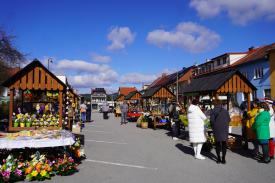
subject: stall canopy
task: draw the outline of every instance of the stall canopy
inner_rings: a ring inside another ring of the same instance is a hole
[[[18,129],[13,129],[12,124],[13,103],[14,97],[14,90],[39,90],[44,91],[42,90],[53,91],[59,91],[58,99],[59,103],[59,126],[63,125],[62,124],[62,114],[63,92],[66,88],[66,87],[65,83],[64,83],[52,73],[40,62],[36,59],[35,60],[22,69],[2,84],[4,86],[9,88],[10,92],[9,124],[9,130],[13,130],[15,131]]]
[[[150,88],[146,90],[144,94],[143,93],[142,98],[174,98],[175,96],[169,89],[163,86],[159,86],[151,88]]]
[[[126,95],[124,99],[127,100],[140,100],[141,98],[141,94],[137,91],[132,91],[134,92],[130,92],[127,96]]]
[[[181,88],[179,92],[187,95],[191,93],[208,94],[213,92],[214,93],[222,94],[227,93],[236,93],[240,92],[247,93],[252,93],[252,91],[256,90],[256,87],[244,76],[238,71],[236,70],[229,70],[227,71],[207,74],[197,78],[192,79],[190,83],[185,85]]]

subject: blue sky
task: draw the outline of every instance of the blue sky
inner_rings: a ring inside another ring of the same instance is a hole
[[[259,1],[255,0],[230,1],[222,0],[133,0],[81,0],[77,1],[69,0],[0,0],[0,24],[7,32],[16,36],[15,45],[26,54],[29,61],[38,57],[44,64],[49,57],[53,58],[54,62],[51,66],[51,70],[57,74],[66,74],[71,84],[82,93],[89,92],[92,87],[105,87],[110,91],[115,91],[120,86],[140,86],[145,83],[149,83],[164,72],[172,72],[181,68],[190,66],[196,63],[201,63],[208,59],[227,52],[245,51],[251,46],[259,46],[274,42],[275,22],[275,6],[272,0]]]

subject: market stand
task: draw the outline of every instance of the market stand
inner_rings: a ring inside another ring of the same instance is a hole
[[[191,79],[191,82],[180,89],[180,94],[181,92],[184,96],[189,98],[202,96],[209,95],[211,100],[217,99],[219,95],[220,96],[223,95],[227,96],[227,108],[229,111],[229,102],[230,94],[236,94],[241,92],[245,94],[247,99],[247,110],[250,110],[251,103],[250,98],[250,94],[257,89],[256,88],[245,76],[243,76],[239,71],[235,70],[226,70],[226,71],[207,74],[196,78]],[[240,121],[236,123],[242,124],[242,122]],[[230,135],[237,136],[236,134],[232,134]],[[245,134],[242,134],[242,138],[243,136]],[[232,118],[231,121],[232,123]]]
[[[153,117],[153,127],[155,130],[157,126],[163,126],[167,124],[167,123],[158,121],[161,118],[167,118],[167,114],[164,114],[162,110],[161,112],[160,106],[161,108],[161,104],[166,105],[169,98],[170,99],[174,99],[175,97],[175,96],[169,89],[164,86],[159,86],[151,88],[150,88],[146,90],[142,96],[142,97],[145,101],[144,104],[145,104],[144,108],[148,111],[146,112],[151,112],[151,114]],[[157,103],[157,109],[149,109],[150,105],[151,107],[153,103]]]
[[[9,131],[17,133],[0,133],[0,157],[6,160],[1,163],[0,177],[0,181],[12,182],[25,179],[30,180],[42,180],[49,179],[55,175],[69,175],[77,171],[78,162],[84,153],[80,153],[80,140],[71,132],[62,128],[71,129],[71,123],[68,117],[75,117],[74,110],[78,105],[78,96],[68,84],[67,81],[62,81],[41,64],[38,60],[34,60],[20,71],[3,83],[3,85],[9,88],[10,101],[9,108]],[[21,127],[15,126],[15,121],[18,119],[17,116],[28,116],[25,117]],[[43,125],[30,126],[25,127],[26,120],[34,123],[39,122]],[[43,119],[51,120],[47,125]],[[19,111],[17,115],[12,115],[17,110]],[[19,101],[18,106],[15,105],[17,100]],[[45,118],[44,116],[51,116],[51,118]],[[68,114],[71,107],[71,115]],[[37,112],[29,116],[33,112]],[[57,117],[52,116],[57,115]],[[9,174],[4,173],[9,172]]]
[[[21,95],[22,99],[21,100],[22,104],[21,105],[21,110],[22,110],[26,97],[25,92],[30,92],[28,93],[34,92],[38,94],[48,92],[56,95],[58,103],[58,128],[62,127],[63,113],[63,97],[65,92],[67,88],[66,84],[59,79],[37,60],[35,60],[29,64],[18,72],[13,76],[3,83],[3,85],[9,88],[10,97],[9,112],[9,131],[33,130],[37,127],[17,127],[13,126],[13,113],[15,108],[14,104],[14,100],[15,92],[18,91]],[[40,101],[35,101],[31,100],[28,102],[33,103],[42,103],[46,104],[51,103],[49,99],[45,97],[44,101],[38,100]],[[52,129],[52,127],[45,127],[49,129]],[[74,101],[77,98],[74,96]]]
[[[127,96],[124,97],[125,101],[127,101],[129,105],[129,112],[127,114],[128,119],[129,117],[129,121],[135,121],[143,114],[141,113],[142,109],[141,96],[142,96],[140,92],[136,91],[132,91],[134,92],[130,92]]]

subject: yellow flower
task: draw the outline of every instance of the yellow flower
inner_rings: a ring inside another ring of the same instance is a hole
[[[31,174],[34,178],[35,177],[39,174],[38,173],[35,169],[34,172],[33,170]]]
[[[47,171],[46,170],[42,170],[40,173],[40,175],[44,177],[45,176],[47,175]]]

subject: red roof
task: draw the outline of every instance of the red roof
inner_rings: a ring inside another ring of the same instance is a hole
[[[274,49],[275,47],[275,43],[271,43],[273,44],[263,46],[256,48],[253,49],[247,52],[247,55],[239,60],[230,66],[232,67],[242,64],[244,64],[248,62],[255,61],[260,59],[265,58],[265,57],[267,53],[270,49]]]
[[[162,74],[162,75],[152,82],[148,88],[157,87],[155,86],[160,86],[165,83],[166,83],[166,82],[169,78],[170,75],[164,74]]]
[[[119,87],[118,95],[119,94],[120,95],[124,95],[125,96],[129,94],[131,92],[136,91],[138,90],[134,87]]]

